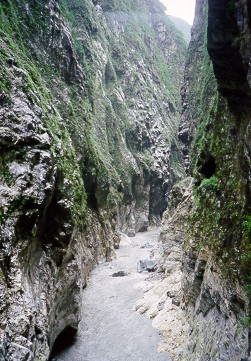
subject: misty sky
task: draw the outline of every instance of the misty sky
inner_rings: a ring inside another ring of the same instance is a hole
[[[167,13],[174,16],[181,18],[187,22],[191,25],[192,25],[194,16],[195,2],[197,0],[159,0],[166,6],[167,10]]]

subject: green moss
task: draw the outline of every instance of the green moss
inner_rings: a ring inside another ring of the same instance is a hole
[[[250,241],[247,235],[249,225],[242,216],[248,213],[246,194],[247,181],[242,169],[249,169],[240,140],[247,125],[247,121],[241,112],[230,111],[226,100],[218,94],[216,81],[214,77],[213,67],[206,49],[207,39],[207,33],[206,28],[201,30],[197,40],[200,45],[204,43],[204,53],[200,52],[196,53],[198,42],[192,42],[190,46],[188,62],[193,67],[189,69],[190,85],[190,92],[188,100],[190,109],[186,116],[191,121],[197,120],[196,134],[193,140],[191,153],[193,174],[195,179],[194,192],[194,201],[190,221],[190,232],[189,237],[196,237],[198,249],[205,248],[214,254],[214,258],[225,275],[233,281],[238,279],[245,283],[249,282],[250,267],[249,248]],[[209,159],[213,159],[215,164],[211,170],[212,174],[211,178],[206,178],[203,169],[211,166],[207,163]]]
[[[62,11],[63,9],[64,14],[73,27],[79,26],[79,20],[83,21],[88,32],[92,32],[93,34],[96,30],[97,31],[95,18],[93,8],[93,6],[91,6],[91,2],[87,1],[79,0],[61,0],[59,1]]]
[[[195,186],[195,200],[191,222],[192,228],[192,232],[199,239],[198,248],[206,247],[214,253],[219,265],[229,279],[233,279],[238,278],[246,282],[249,278],[250,248],[247,233],[250,222],[243,221],[243,215],[246,211],[246,182],[245,178],[240,177],[241,173],[241,167],[246,168],[240,162],[240,155],[241,153],[238,142],[226,142],[225,139],[229,139],[229,130],[235,127],[236,119],[234,115],[229,113],[226,102],[221,100],[217,105],[217,110],[212,113],[200,130],[203,139],[198,144],[199,154],[209,154],[215,159],[216,165],[216,174],[208,179],[201,180],[200,167],[202,160],[198,161],[195,170],[195,175],[197,182]]]
[[[28,45],[26,49],[22,41],[22,28],[21,23],[23,15],[21,11],[19,17],[19,7],[8,1],[4,5],[0,4],[0,32],[3,36],[5,47],[1,46],[0,51],[0,63],[2,64],[0,76],[0,87],[5,91],[11,92],[10,81],[7,75],[7,62],[10,57],[14,57],[16,67],[22,70],[21,87],[31,103],[39,106],[43,110],[44,123],[52,140],[51,150],[55,158],[57,166],[62,176],[68,183],[69,192],[68,196],[73,205],[72,210],[72,218],[75,224],[82,224],[87,210],[85,189],[70,136],[68,130],[62,122],[62,119],[54,106],[55,101],[45,81],[44,73],[50,74],[55,73],[52,64],[40,62],[34,61],[30,53],[30,49]],[[22,197],[19,199],[13,199],[9,205],[8,211],[1,211],[1,218],[3,220],[15,211],[25,209],[25,205],[29,200]],[[36,28],[29,29],[34,32],[39,29],[41,22],[46,22],[46,13],[41,19],[41,3],[31,9],[31,16],[25,20],[33,23],[37,22]],[[3,176],[5,181],[10,187],[16,181],[9,176],[8,168],[4,165]],[[12,36],[17,32],[20,34],[16,37]],[[26,38],[30,35],[26,34]],[[60,83],[60,76],[58,80]]]
[[[244,237],[248,237],[247,238],[251,236],[251,217],[250,215],[246,215],[245,217],[244,215],[243,227],[243,231]]]
[[[172,134],[164,135],[168,143],[173,141],[174,133],[177,129],[177,119],[180,97],[176,84],[177,78],[181,78],[178,70],[174,75],[175,58],[167,71],[167,62],[164,56],[164,48],[160,52],[156,33],[149,21],[149,4],[144,1],[104,1],[100,4],[106,12],[111,6],[114,12],[105,14],[106,20],[97,14],[92,1],[71,0],[60,0],[59,4],[73,38],[73,50],[83,70],[84,86],[76,82],[65,81],[60,69],[64,62],[61,52],[61,36],[55,31],[53,35],[53,44],[48,53],[48,39],[51,39],[51,26],[50,11],[43,3],[30,2],[28,8],[24,6],[26,2],[14,0],[1,5],[1,18],[0,31],[8,52],[0,51],[4,72],[4,87],[10,91],[7,67],[7,58],[12,55],[16,66],[23,70],[20,79],[22,89],[32,105],[38,105],[42,110],[45,126],[52,142],[50,149],[53,154],[60,176],[70,184],[62,192],[72,203],[72,216],[77,224],[86,216],[87,203],[92,197],[96,199],[98,209],[103,208],[110,210],[125,197],[130,198],[133,192],[132,179],[136,178],[143,184],[143,177],[139,171],[149,169],[152,159],[149,151],[136,149],[132,141],[124,142],[130,108],[130,104],[138,88],[140,71],[138,67],[139,60],[143,62],[146,70],[153,74],[153,80],[146,80],[146,91],[143,97],[151,99],[157,85],[159,89],[156,95],[164,120],[167,124],[172,122]],[[182,41],[167,20],[167,34],[171,33],[183,57],[186,49]],[[120,37],[110,27],[113,17],[123,25],[125,30]],[[125,85],[125,75],[128,69],[128,64],[132,65],[132,76],[135,80],[135,84]],[[163,104],[167,98],[173,113],[170,118],[166,116],[166,108]],[[119,96],[121,86],[128,99],[121,100]],[[152,3],[156,7],[162,10],[163,22],[165,18],[162,5]],[[99,82],[102,75],[102,84]],[[105,68],[103,61],[107,63]]]
[[[200,186],[206,190],[208,191],[217,189],[219,184],[219,182],[216,176],[213,176],[208,179],[203,179],[203,181],[202,181]]]
[[[4,69],[3,64],[3,63],[0,59],[0,88],[1,96],[6,95],[4,96],[8,96],[10,94],[11,90],[11,84],[7,71]]]
[[[241,326],[244,328],[250,328],[251,326],[251,317],[246,317],[242,319],[241,322]]]
[[[137,1],[131,0],[127,0],[126,2],[122,0],[101,0],[101,4],[102,8],[105,12],[115,12],[113,11],[120,12],[129,12],[136,11],[140,9],[141,9],[142,3],[140,3]]]
[[[246,277],[245,277],[248,283],[247,284],[247,290],[248,294],[251,294],[251,271],[249,271],[251,259],[251,216],[249,215],[244,215],[242,218],[242,228],[243,232],[242,237],[243,235],[242,248],[242,263],[243,263],[242,267]]]

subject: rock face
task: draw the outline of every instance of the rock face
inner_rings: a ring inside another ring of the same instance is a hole
[[[170,19],[179,30],[182,34],[188,45],[191,39],[191,25],[189,24],[185,21],[180,18],[174,16],[168,15],[168,16]]]
[[[161,259],[158,264],[158,272],[153,279],[149,281],[148,291],[144,293],[144,297],[136,303],[136,310],[141,313],[145,313],[149,317],[153,319],[153,326],[159,329],[163,336],[163,340],[159,348],[162,351],[166,351],[170,353],[173,360],[184,360],[182,352],[188,339],[189,330],[186,311],[181,306],[183,292],[182,289],[182,262],[183,256],[182,247],[185,240],[188,227],[188,219],[192,204],[192,193],[193,177],[187,177],[176,184],[173,188],[169,198],[169,206],[163,217],[163,226],[159,240],[162,246],[162,254]],[[192,354],[190,359],[192,360]]]
[[[116,133],[111,138],[108,145],[113,161],[112,167],[122,183],[118,185],[124,193],[124,201],[119,207],[119,220],[122,230],[129,235],[133,235],[138,231],[146,230],[149,222],[154,224],[158,223],[166,207],[166,194],[176,179],[182,176],[183,172],[181,165],[182,159],[175,137],[177,133],[179,105],[180,100],[178,89],[182,79],[183,68],[184,50],[179,44],[179,36],[174,37],[174,28],[164,15],[158,2],[149,1],[143,6],[134,4],[132,8],[128,5],[122,5],[115,11],[111,10],[110,2],[102,1],[101,5],[107,26],[103,26],[106,36],[110,41],[108,46],[101,41],[99,47],[104,54],[101,65],[106,76],[106,87],[109,98],[103,97],[100,102],[99,106],[96,110],[98,123],[94,125],[104,131],[105,127],[115,127]],[[178,81],[177,87],[173,88],[172,84]],[[121,125],[117,127],[118,119]],[[104,109],[108,109],[105,114]]]
[[[185,71],[185,81],[182,92],[183,100],[183,110],[179,134],[186,163],[187,174],[193,174],[194,182],[192,196],[186,198],[190,204],[183,213],[183,198],[173,193],[168,211],[164,217],[163,233],[161,237],[164,250],[162,268],[168,280],[174,278],[181,283],[178,302],[180,306],[175,310],[176,306],[170,307],[170,296],[176,298],[171,281],[166,283],[165,294],[162,285],[165,280],[150,291],[162,289],[161,300],[164,304],[161,310],[154,314],[154,322],[168,338],[163,347],[172,352],[175,360],[250,360],[250,208],[251,204],[250,189],[250,73],[250,6],[248,1],[210,1],[198,0],[196,8],[196,15]],[[176,217],[181,227],[174,246],[170,245],[176,232],[176,227],[169,220]],[[148,306],[149,312],[154,305],[150,302]],[[174,320],[173,327],[169,327],[170,320]]]
[[[177,140],[177,132],[180,107],[179,88],[182,79],[185,51],[184,43],[166,17],[160,4],[154,1],[128,2],[60,0],[2,1],[0,7],[0,165],[1,169],[0,188],[1,251],[0,258],[0,360],[47,360],[55,340],[63,330],[76,329],[80,318],[79,309],[82,290],[85,286],[88,273],[101,258],[109,260],[119,243],[118,229],[133,235],[136,231],[143,230],[151,223],[158,223],[167,205],[166,193],[183,174],[182,157]]]
[[[119,230],[131,236],[153,224],[158,224],[167,206],[162,233],[163,256],[154,285],[137,306],[139,312],[147,312],[169,341],[161,346],[171,351],[175,360],[250,360],[250,207],[250,146],[251,142],[250,125],[250,2],[246,0],[198,0],[182,90],[182,114],[179,130],[180,100],[179,89],[182,83],[186,46],[158,1],[86,0],[47,0],[11,1],[7,0],[0,3],[0,207],[1,234],[0,271],[0,358],[4,360],[47,360],[56,339],[63,330],[74,332],[78,327],[81,293],[90,270],[102,258],[109,260],[119,243]]]

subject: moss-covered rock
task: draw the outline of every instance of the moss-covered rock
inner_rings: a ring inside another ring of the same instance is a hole
[[[0,3],[0,168],[1,198],[0,211],[1,231],[0,324],[0,358],[26,360],[47,360],[57,335],[67,327],[77,328],[81,295],[89,271],[101,258],[110,259],[119,239],[116,229],[121,229],[131,234],[159,221],[167,203],[166,192],[183,173],[182,158],[176,137],[180,107],[179,86],[181,82],[185,51],[184,41],[167,18],[161,5],[153,1],[112,2],[84,0],[37,1],[7,0]],[[159,199],[153,196],[158,191]]]
[[[248,329],[240,326],[243,319],[249,320],[250,308],[250,296],[248,292],[250,280],[250,235],[247,230],[250,211],[250,122],[249,116],[250,106],[249,55],[247,40],[240,36],[249,32],[248,18],[250,9],[245,1],[224,1],[220,3],[213,0],[205,1],[197,1],[195,22],[192,31],[192,39],[189,47],[183,91],[183,111],[179,133],[188,173],[194,177],[193,199],[186,239],[183,245],[183,306],[187,311],[188,322],[191,328],[191,336],[182,356],[184,360],[194,359],[245,359],[250,354]],[[210,331],[213,327],[217,319],[217,330],[214,335]],[[236,37],[241,37],[240,43],[235,41]]]

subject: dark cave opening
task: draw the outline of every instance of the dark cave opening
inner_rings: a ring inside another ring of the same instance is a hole
[[[210,178],[215,174],[216,170],[216,165],[215,158],[211,155],[206,159],[208,160],[204,161],[200,168],[200,172],[203,176],[204,177],[209,179]]]
[[[49,360],[50,361],[56,360],[55,357],[58,356],[61,352],[74,345],[74,344],[76,340],[77,329],[74,328],[70,326],[67,326],[59,335],[56,339],[53,345],[51,353]]]
[[[98,204],[95,192],[95,189],[91,189],[87,194],[87,201],[89,208],[90,208],[95,211],[98,211]]]

